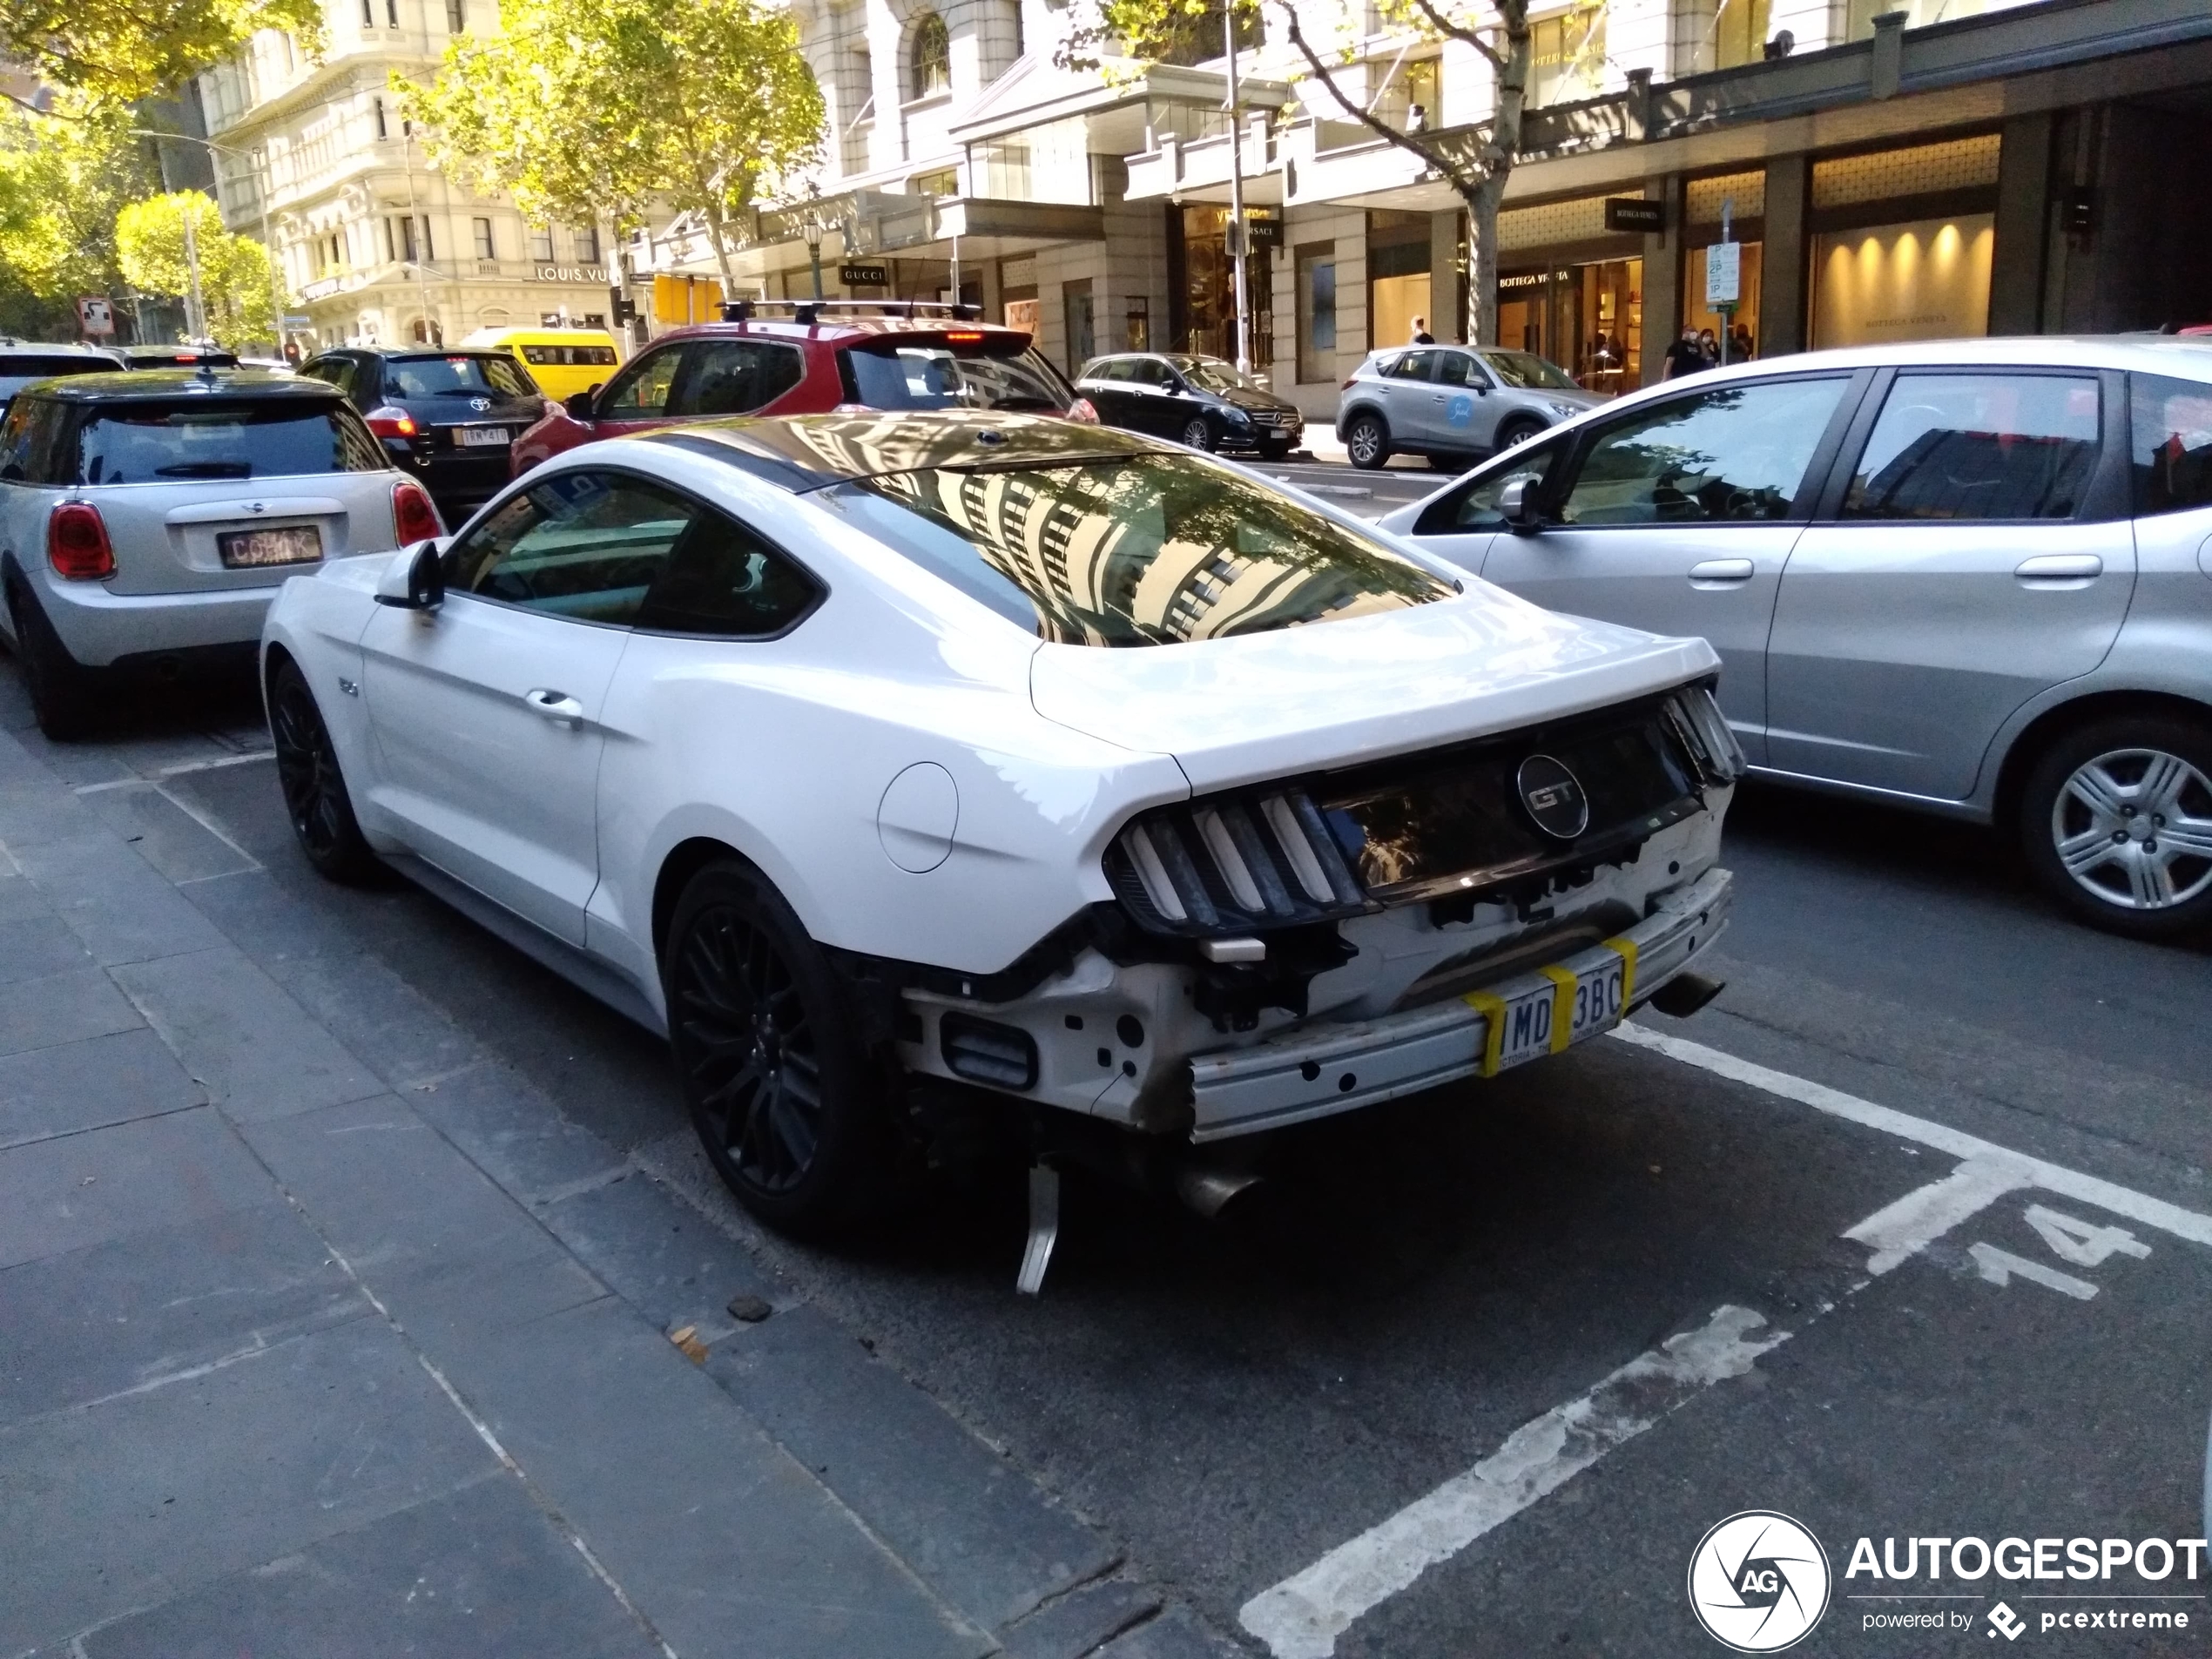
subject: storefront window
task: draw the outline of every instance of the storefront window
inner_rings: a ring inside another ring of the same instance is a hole
[[[1449,327],[1440,329],[1432,304],[1430,216],[1424,213],[1376,211],[1367,215],[1367,273],[1369,280],[1369,343],[1372,349],[1410,343],[1414,317],[1425,318],[1430,332],[1441,340],[1452,334]]]
[[[1527,351],[1554,364],[1588,389],[1610,395],[1637,389],[1643,382],[1642,260],[1622,260],[1501,274],[1498,343],[1508,348]]]
[[[1335,247],[1332,242],[1299,249],[1296,257],[1298,322],[1298,381],[1303,384],[1336,379],[1337,321]]]
[[[1812,238],[1811,346],[1815,348],[1928,339],[1984,335],[1987,330],[1994,216],[1982,213],[1824,233]]]
[[[1606,57],[1606,10],[1602,0],[1597,3],[1581,5],[1530,23],[1532,57],[1527,103],[1533,107],[1594,98],[1602,89]]]
[[[1237,355],[1233,265],[1227,250],[1228,209],[1213,206],[1184,206],[1176,223],[1180,231],[1183,279],[1181,329],[1173,348],[1234,361]],[[1271,250],[1253,241],[1247,245],[1246,266],[1251,366],[1264,372],[1271,361]]]

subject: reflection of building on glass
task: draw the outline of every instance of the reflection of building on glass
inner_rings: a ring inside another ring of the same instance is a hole
[[[1039,637],[1057,644],[1130,644],[1131,631],[1154,642],[1185,641],[1395,609],[1440,597],[1431,579],[1409,566],[1396,573],[1374,556],[1348,558],[1339,532],[1324,520],[1309,522],[1253,492],[1224,491],[1217,469],[1157,458],[1150,461],[1002,470],[914,470],[878,477],[870,488],[959,534],[1036,606]]]

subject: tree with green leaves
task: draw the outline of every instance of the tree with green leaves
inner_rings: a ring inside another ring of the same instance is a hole
[[[399,83],[402,110],[422,128],[434,162],[480,186],[506,190],[529,217],[634,228],[655,201],[695,214],[711,237],[726,293],[734,290],[726,238],[733,220],[750,205],[782,189],[820,156],[825,107],[787,13],[745,0],[508,0],[502,37],[456,39],[429,87]]]
[[[210,336],[231,349],[252,341],[274,339],[277,323],[270,256],[258,240],[226,231],[217,203],[202,192],[186,191],[157,196],[125,206],[116,220],[115,239],[123,273],[134,286],[148,293],[189,300],[193,291],[193,263],[197,261],[199,296]]]
[[[1493,71],[1495,97],[1491,118],[1470,128],[1406,130],[1384,119],[1369,106],[1367,72],[1352,31],[1363,8],[1346,6],[1343,28],[1318,31],[1312,1],[1270,0],[1282,38],[1296,58],[1294,77],[1318,86],[1341,116],[1413,157],[1444,179],[1465,204],[1470,219],[1472,339],[1494,343],[1497,320],[1497,212],[1520,149],[1532,63],[1529,0],[1379,0],[1379,11],[1385,27],[1417,41],[1454,42],[1470,48]],[[1116,41],[1137,58],[1163,59],[1203,20],[1211,19],[1213,40],[1221,39],[1224,0],[1103,0],[1101,27],[1091,44]],[[1241,12],[1258,17],[1263,0],[1225,0]]]
[[[287,30],[314,57],[324,42],[320,0],[163,0],[150,5],[133,0],[9,0],[0,10],[0,58],[24,69],[80,107],[114,108],[172,91],[240,48],[264,28]]]
[[[125,129],[125,117],[112,114],[86,118],[60,118],[0,105],[0,292],[12,317],[36,318],[40,333],[75,332],[70,302],[77,293],[110,293],[121,283],[114,239],[117,213],[130,199],[158,187],[158,180],[143,152]]]

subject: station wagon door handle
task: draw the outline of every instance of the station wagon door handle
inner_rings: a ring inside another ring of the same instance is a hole
[[[1689,571],[1689,578],[1694,583],[1736,583],[1749,581],[1755,574],[1755,563],[1750,558],[1734,557],[1705,560],[1693,565]]]
[[[549,720],[574,726],[581,724],[583,717],[583,705],[576,699],[555,690],[539,688],[525,692],[523,700],[533,711]]]
[[[2015,567],[2015,577],[2028,580],[2080,580],[2101,577],[2103,566],[2101,557],[2094,555],[2051,555],[2028,556]]]

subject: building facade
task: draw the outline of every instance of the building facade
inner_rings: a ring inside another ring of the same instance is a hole
[[[2176,0],[1916,0],[1893,11],[1861,0],[1588,0],[1537,13],[1527,132],[1499,222],[1500,342],[1541,352],[1597,390],[1627,391],[1659,376],[1663,348],[1684,326],[1709,327],[1760,355],[1858,342],[1986,334],[2101,331],[2212,320],[2212,206],[2158,159],[2197,153],[2212,131],[2212,9]],[[1194,27],[1175,62],[1059,65],[1084,0],[794,0],[833,124],[819,202],[753,217],[733,258],[740,285],[769,298],[830,296],[965,299],[1020,327],[1069,370],[1096,352],[1146,347],[1233,354],[1227,226],[1232,152],[1242,159],[1254,367],[1314,418],[1332,414],[1340,382],[1371,348],[1406,341],[1417,314],[1442,339],[1466,335],[1467,216],[1443,179],[1348,117],[1324,87],[1299,78],[1275,6],[1239,51],[1240,104],[1232,133],[1219,24]],[[1489,118],[1492,71],[1471,48],[1393,31],[1371,5],[1309,0],[1299,10],[1308,37],[1349,64],[1337,84],[1378,119],[1448,140]],[[640,239],[638,266],[697,279],[715,267],[699,237]],[[1708,263],[1737,267],[1733,306],[1708,303]]]
[[[603,326],[610,308],[608,252],[599,227],[529,224],[505,198],[475,193],[430,166],[389,90],[392,73],[428,81],[455,35],[497,31],[497,0],[325,0],[326,56],[312,64],[287,34],[263,31],[243,53],[199,77],[198,90],[210,138],[217,145],[217,193],[229,229],[270,241],[289,294],[286,342],[306,351],[341,344],[449,343],[478,328],[568,323]]]

